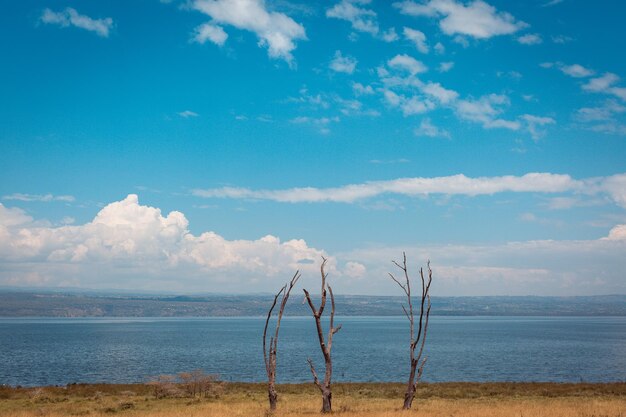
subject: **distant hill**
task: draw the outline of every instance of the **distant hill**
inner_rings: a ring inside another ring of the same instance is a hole
[[[64,292],[4,291],[0,291],[0,317],[160,317],[261,316],[265,315],[273,297],[269,295],[233,295],[175,296],[82,293]],[[610,295],[604,296],[556,297],[522,296],[449,297],[432,297],[432,314],[443,316],[626,316],[626,295]],[[337,295],[337,315],[350,316],[391,316],[403,314],[401,304],[405,301],[403,297],[387,296],[361,296]],[[285,314],[295,316],[309,316],[308,306],[302,304],[294,294]]]

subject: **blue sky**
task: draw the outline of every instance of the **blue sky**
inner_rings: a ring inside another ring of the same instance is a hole
[[[7,2],[0,18],[0,170],[0,286],[68,287],[235,292],[271,291],[300,267],[312,283],[321,254],[328,256],[336,289],[347,293],[394,294],[386,273],[405,249],[415,268],[430,258],[438,278],[432,292],[441,295],[512,294],[560,295],[626,293],[626,111],[625,4],[564,0],[519,2],[440,0],[391,2],[355,0],[316,2],[241,0],[139,1],[47,1]]]

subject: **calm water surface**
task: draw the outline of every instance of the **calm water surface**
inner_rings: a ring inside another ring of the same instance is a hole
[[[264,381],[265,374],[261,350],[261,340],[264,318],[29,319],[0,319],[0,384],[21,385],[67,384],[73,382],[142,382],[151,376],[197,369],[220,374],[222,379],[236,381]],[[433,381],[626,381],[626,317],[565,318],[559,317],[432,317],[427,344],[428,363],[425,369],[424,380]],[[407,375],[408,357],[408,323],[405,317],[345,317],[337,320],[344,328],[335,336],[333,345],[334,379],[338,381],[404,381]],[[283,318],[279,343],[278,382],[296,382],[311,381],[306,357],[312,357],[319,368],[323,366],[312,317]]]

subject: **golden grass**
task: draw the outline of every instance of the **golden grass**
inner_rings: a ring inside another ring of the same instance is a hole
[[[403,384],[335,384],[333,394],[334,414],[349,417],[379,417],[416,415],[429,417],[626,417],[626,384],[581,384],[448,383],[444,384],[422,384],[412,410],[404,413],[401,409]],[[151,395],[150,389],[142,385],[80,385],[26,389],[0,388],[0,417],[76,416],[197,417],[267,417],[266,387],[262,384],[228,384],[218,399],[199,399],[179,398],[155,400]],[[312,385],[288,384],[279,386],[279,410],[274,415],[288,417],[319,415],[321,398]]]

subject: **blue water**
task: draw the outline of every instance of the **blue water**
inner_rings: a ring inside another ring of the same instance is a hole
[[[220,374],[222,379],[234,381],[264,381],[265,373],[261,350],[263,318],[224,318],[134,319],[0,319],[0,384],[25,385],[67,384],[73,382],[144,382],[151,376],[198,369]],[[522,381],[593,382],[626,381],[626,317],[564,318],[560,317],[432,317],[427,342],[428,362],[425,369],[424,381]],[[408,368],[408,323],[405,317],[346,317],[336,320],[344,326],[335,336],[333,347],[334,381],[405,381]],[[288,318],[283,319],[279,341],[278,382],[309,382],[311,378],[306,359],[310,356],[320,369],[324,366],[311,317]]]

